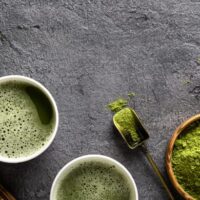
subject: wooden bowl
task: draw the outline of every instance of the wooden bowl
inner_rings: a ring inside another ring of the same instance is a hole
[[[179,126],[178,127],[173,134],[168,145],[166,155],[166,166],[167,172],[172,183],[175,188],[182,197],[187,200],[196,200],[186,192],[184,190],[178,182],[174,174],[171,161],[172,155],[173,150],[175,142],[177,138],[183,131],[183,130],[189,126],[194,122],[200,120],[200,114],[196,114],[198,115],[193,116],[185,121]]]

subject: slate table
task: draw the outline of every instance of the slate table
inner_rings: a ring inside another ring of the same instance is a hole
[[[164,160],[167,143],[175,128],[186,118],[199,112],[200,106],[200,83],[199,79],[200,71],[200,0],[80,0],[75,1],[69,0],[0,0],[0,76],[15,74],[29,76],[39,81],[47,87],[55,98],[59,109],[60,119],[59,129],[55,141],[47,151],[37,158],[26,163],[14,165],[0,163],[0,181],[15,195],[18,200],[48,200],[52,182],[58,171],[69,161],[79,156],[87,154],[103,154],[116,159],[126,166],[133,176],[137,184],[140,200],[167,200],[168,198],[159,181],[152,171],[145,158],[139,150],[129,151],[119,136],[113,133],[112,114],[104,107],[108,102],[120,96],[124,96],[131,91],[137,93],[131,103],[142,119],[150,135],[148,146],[152,154],[167,179]],[[177,200],[182,198],[177,196]]]

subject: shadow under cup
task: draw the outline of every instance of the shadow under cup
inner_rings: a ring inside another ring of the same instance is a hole
[[[38,156],[44,152],[50,145],[54,139],[57,131],[58,125],[58,112],[56,104],[51,94],[43,85],[36,81],[30,78],[22,76],[16,75],[8,75],[0,78],[0,129],[0,161],[7,163],[18,163],[27,161],[32,159]]]
[[[51,190],[50,196],[50,200],[61,200],[68,199],[65,195],[65,198],[59,197],[62,186],[61,186],[63,182],[67,179],[71,180],[71,185],[74,185],[73,184],[72,180],[74,176],[73,172],[78,170],[78,177],[81,176],[86,176],[87,172],[85,173],[84,174],[84,169],[83,171],[79,173],[80,168],[87,164],[96,163],[101,166],[101,165],[106,166],[106,169],[110,169],[108,168],[113,167],[114,171],[118,173],[121,177],[123,177],[124,182],[129,189],[129,193],[128,198],[126,196],[125,200],[138,200],[138,193],[137,188],[135,182],[132,177],[128,170],[121,164],[117,161],[109,157],[101,155],[85,155],[87,156],[82,156],[77,158],[73,160],[63,167],[57,175],[53,183]],[[92,183],[98,179],[94,177],[92,172],[91,171],[92,179],[91,177],[92,180],[85,183],[87,184],[88,182]],[[81,199],[87,199],[81,191]],[[71,189],[70,185],[68,188],[69,183],[64,187],[67,188]],[[113,197],[112,197],[110,198],[104,198],[108,200],[113,199]],[[103,175],[98,178],[102,180]],[[93,191],[93,193],[95,196],[96,191]],[[115,196],[115,200],[119,198]],[[97,191],[98,190],[98,186],[97,186],[96,190]],[[103,185],[99,185],[100,188]],[[112,178],[114,176],[111,176],[111,180]],[[95,198],[94,195],[92,198]],[[120,193],[118,189],[117,191]],[[105,197],[101,197],[99,198],[103,198]],[[117,173],[116,176],[118,176]],[[71,198],[72,199],[75,197]]]

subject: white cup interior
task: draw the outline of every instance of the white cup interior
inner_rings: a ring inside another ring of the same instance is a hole
[[[82,163],[94,161],[102,162],[103,164],[114,165],[118,172],[122,174],[125,178],[127,181],[131,189],[130,200],[138,200],[138,193],[137,188],[135,182],[132,177],[128,170],[121,164],[117,161],[109,157],[101,155],[85,155],[87,156],[82,156],[75,159],[70,162],[63,167],[57,175],[53,183],[51,190],[50,196],[50,200],[56,200],[56,196],[57,194],[58,188],[63,179],[70,173],[72,169],[77,167],[78,166]]]
[[[49,142],[46,142],[44,146],[39,149],[38,150],[38,151],[31,155],[17,158],[7,158],[0,155],[0,160],[1,162],[10,163],[19,163],[27,161],[32,159],[40,155],[41,154],[50,146],[54,139],[57,132],[58,126],[59,117],[58,114],[58,110],[55,102],[52,96],[48,90],[41,84],[33,79],[24,76],[14,75],[8,75],[10,76],[5,76],[0,78],[0,84],[5,83],[11,81],[18,81],[22,83],[26,83],[37,88],[42,92],[44,93],[44,94],[48,99],[52,107],[53,113],[53,117],[54,123],[53,131],[48,141]]]

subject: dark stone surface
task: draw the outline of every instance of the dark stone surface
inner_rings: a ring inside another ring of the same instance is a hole
[[[140,200],[164,200],[168,198],[159,181],[152,171],[145,158],[139,150],[130,152],[118,136],[114,135],[111,119],[112,115],[106,110],[105,105],[110,101],[121,95],[125,95],[132,90],[138,95],[133,99],[132,104],[145,124],[150,135],[148,146],[160,168],[167,179],[164,163],[164,158],[167,144],[172,133],[179,123],[188,117],[199,112],[200,86],[199,78],[200,72],[200,6],[200,0],[104,0],[78,0],[74,1],[56,0],[0,0],[0,76],[11,74],[17,74],[29,76],[43,83],[54,96],[58,106],[60,115],[60,122],[58,134],[52,146],[42,155],[36,159],[26,163],[14,165],[0,164],[0,181],[20,200],[48,200],[52,182],[57,173],[67,162],[79,156],[93,153],[106,155],[116,159],[125,165],[132,174],[137,184]]]

